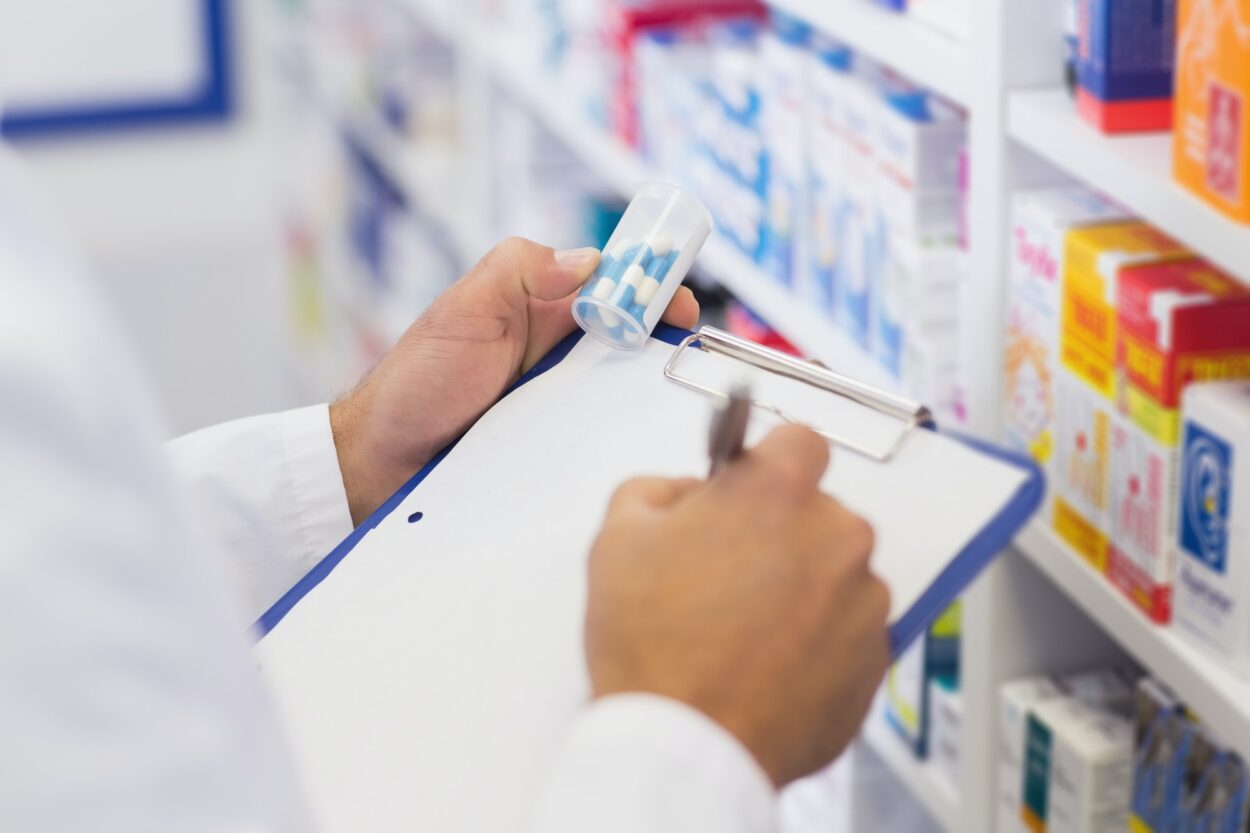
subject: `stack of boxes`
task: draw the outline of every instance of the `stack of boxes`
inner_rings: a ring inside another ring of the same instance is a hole
[[[1180,410],[1183,388],[1195,381],[1250,378],[1250,290],[1143,222],[1126,219],[1121,209],[1080,186],[1060,186],[1020,193],[1014,198],[1006,366],[1006,425],[1009,444],[1045,465],[1051,487],[1049,514],[1056,533],[1155,621],[1169,622],[1178,537]]]
[[[952,698],[958,698],[959,652],[961,625],[961,604],[956,602],[927,630],[924,636],[905,650],[888,672],[884,686],[885,715],[888,722],[918,758],[926,758],[930,753],[934,712],[931,699],[935,686],[950,690]],[[946,711],[948,720],[953,716],[949,704]],[[952,730],[948,727],[945,731],[949,735]]]
[[[1132,221],[1078,228],[1067,234],[1062,282],[1060,360],[1058,367],[1055,478],[1052,482],[1054,529],[1099,572],[1106,572],[1109,545],[1112,420],[1116,409],[1116,286],[1122,267],[1131,264],[1146,264],[1189,257],[1184,248],[1144,223]]]

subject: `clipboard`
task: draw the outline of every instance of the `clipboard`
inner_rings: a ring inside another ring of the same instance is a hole
[[[651,338],[676,347],[664,367],[664,376],[670,381],[716,400],[727,399],[727,389],[713,387],[683,375],[681,369],[688,350],[718,353],[861,404],[898,421],[900,430],[892,441],[874,446],[817,425],[807,424],[837,448],[842,448],[888,465],[913,430],[938,430],[930,410],[925,406],[824,367],[707,326],[694,333],[660,323]],[[1039,508],[1045,492],[1045,478],[1040,468],[1029,458],[967,436],[951,435],[980,453],[1021,469],[1027,476],[1015,495],[964,549],[953,557],[941,575],[904,615],[890,625],[890,644],[895,658],[950,604],[1013,538]],[[439,465],[455,447],[459,439],[443,449],[257,620],[253,629],[262,637],[274,628],[300,600],[325,579],[370,531],[390,515]],[[509,394],[558,365],[582,338],[580,331],[569,335],[510,388]],[[778,406],[756,397],[752,405],[787,421],[802,422]]]
[[[1012,454],[938,433],[926,408],[843,376],[711,329],[693,333],[661,325],[640,351],[624,353],[573,333],[548,354],[463,436],[443,450],[256,622],[262,636],[255,650],[315,813],[325,830],[387,833],[396,829],[431,829],[446,833],[521,833],[564,733],[590,695],[582,644],[586,556],[612,489],[627,476],[705,474],[704,432],[716,398],[726,389],[707,370],[748,370],[776,383],[755,385],[756,406],[777,420],[806,420],[801,407],[812,404],[838,418],[824,428],[834,447],[828,479],[851,509],[876,512],[878,572],[917,573],[889,559],[913,555],[916,533],[935,541],[933,520],[970,533],[945,531],[943,540],[963,542],[939,554],[933,579],[903,576],[912,586],[891,588],[899,613],[891,615],[890,640],[895,655],[913,641],[1010,541],[1041,503],[1044,485],[1039,467]],[[930,512],[925,523],[889,524],[881,495],[907,503],[907,512]],[[953,471],[932,468],[933,454],[954,455]],[[941,473],[942,482],[917,482],[908,472]],[[952,495],[951,482],[968,494],[934,502],[934,489]],[[853,505],[852,499],[875,489],[875,504]],[[803,393],[792,401],[772,397],[793,389]],[[770,420],[756,419],[752,431],[766,432]],[[654,449],[640,446],[639,436],[658,443]]]

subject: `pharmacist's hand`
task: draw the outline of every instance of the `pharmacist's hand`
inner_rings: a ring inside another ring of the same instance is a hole
[[[331,407],[331,424],[353,521],[358,524],[439,450],[473,423],[509,386],[572,330],[571,300],[598,263],[599,252],[592,248],[558,252],[522,238],[509,238],[495,247],[465,276],[436,300],[356,389]],[[664,316],[669,323],[690,329],[697,322],[698,305],[688,288],[680,289]]]
[[[638,691],[670,697],[698,708],[736,736],[779,787],[832,761],[856,734],[888,664],[888,590],[868,568],[874,535],[867,523],[817,488],[829,459],[826,442],[805,428],[782,427],[710,481],[645,479],[628,482],[616,492],[590,559],[585,648],[595,697]]]

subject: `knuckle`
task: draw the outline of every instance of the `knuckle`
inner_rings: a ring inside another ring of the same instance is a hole
[[[870,597],[874,619],[884,622],[888,619],[891,603],[891,595],[888,585],[879,577],[874,574],[871,578]]]

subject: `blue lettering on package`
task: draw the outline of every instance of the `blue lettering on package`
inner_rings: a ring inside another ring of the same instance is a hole
[[[1193,422],[1185,423],[1181,482],[1181,507],[1180,544],[1185,553],[1220,575],[1226,573],[1232,451],[1225,441]]]

